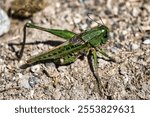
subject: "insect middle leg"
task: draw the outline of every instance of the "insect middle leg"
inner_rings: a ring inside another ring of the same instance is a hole
[[[89,62],[90,64],[91,69],[96,80],[98,88],[99,94],[102,98],[104,96],[104,92],[102,91],[104,91],[104,87],[101,81],[101,79],[98,74],[98,63],[96,51],[93,47],[91,50],[90,48],[90,58],[92,62]]]

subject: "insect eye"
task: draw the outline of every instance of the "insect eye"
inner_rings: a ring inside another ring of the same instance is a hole
[[[108,33],[105,33],[104,38],[108,38]]]

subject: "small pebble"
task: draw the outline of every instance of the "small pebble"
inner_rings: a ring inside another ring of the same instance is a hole
[[[28,82],[31,87],[31,88],[35,88],[34,87],[37,83],[37,77],[36,77],[32,76],[34,77],[29,77]]]
[[[44,65],[48,68],[56,68],[55,64],[52,62],[48,63],[47,63]]]
[[[144,40],[143,43],[143,44],[147,45],[150,44],[150,39],[148,38]]]
[[[118,7],[114,7],[113,12],[115,15],[118,15],[119,10]]]
[[[80,23],[82,18],[80,14],[76,14],[76,15],[73,19],[76,24]]]
[[[35,91],[36,90],[31,90],[30,92],[30,96],[32,99]]]
[[[137,44],[132,44],[131,47],[132,50],[135,50],[139,48],[141,46]]]
[[[58,68],[59,72],[65,72],[67,68],[66,66],[59,66]]]
[[[128,84],[127,83],[129,80],[129,76],[126,74],[123,80],[124,80],[124,84]]]
[[[17,77],[21,79],[23,76],[23,74],[21,73],[17,73]]]
[[[58,2],[56,4],[57,9],[58,8],[62,5]]]
[[[0,64],[2,64],[4,60],[0,58]]]
[[[56,77],[55,78],[59,76],[59,74],[54,63],[50,62],[52,63],[46,63],[46,67],[43,66],[44,71],[48,77],[54,77],[52,78]]]
[[[111,50],[111,52],[116,53],[118,52],[118,48],[116,47],[112,47]]]
[[[133,8],[133,9],[132,13],[134,17],[136,17],[140,14],[141,10],[137,7]]]
[[[56,100],[60,99],[61,97],[61,92],[58,90],[56,90],[53,94],[53,98]]]
[[[31,87],[29,83],[29,76],[23,76],[20,80],[20,86],[25,88],[30,89]]]
[[[34,73],[38,73],[40,70],[40,65],[38,64],[36,65],[35,65],[31,67],[31,71]]]
[[[121,67],[120,65],[120,74],[122,75],[126,75],[127,73],[127,68],[126,67],[122,65]]]
[[[104,69],[108,64],[108,62],[102,59],[98,59],[98,66],[99,68]]]
[[[0,8],[0,36],[4,35],[3,34],[8,32],[10,28],[10,21],[5,11]]]
[[[121,32],[123,33],[121,34],[126,35],[128,33],[127,30],[125,30]]]
[[[86,30],[88,26],[87,24],[84,24],[80,25],[82,30]]]
[[[119,43],[115,43],[115,47],[118,47],[116,48],[121,49],[123,46]]]

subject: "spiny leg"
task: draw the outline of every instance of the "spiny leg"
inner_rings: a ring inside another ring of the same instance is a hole
[[[72,38],[76,35],[75,33],[67,30],[54,29],[50,29],[39,26],[36,25],[30,22],[26,23],[23,29],[23,40],[22,47],[18,56],[20,60],[23,55],[24,48],[26,41],[26,29],[28,28],[32,28],[47,32],[53,34],[66,40],[68,40]]]
[[[91,50],[92,63],[90,63],[90,66],[94,76],[96,79],[97,84],[99,93],[99,94],[102,98],[104,96],[102,90],[104,90],[103,83],[102,85],[101,79],[98,74],[98,63],[96,51],[93,47]]]

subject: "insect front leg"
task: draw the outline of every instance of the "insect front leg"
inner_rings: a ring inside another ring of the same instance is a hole
[[[76,35],[75,33],[67,30],[53,29],[46,28],[39,26],[37,26],[37,25],[30,22],[26,23],[23,29],[24,34],[23,35],[23,40],[22,47],[18,56],[20,60],[23,54],[25,44],[26,40],[26,29],[28,28],[32,28],[47,32],[62,38],[66,40],[68,40],[72,38]]]
[[[110,57],[107,53],[106,55],[106,51],[105,53],[101,48],[97,48],[98,52],[102,54],[102,55],[106,57],[111,61],[116,63],[116,62],[115,58]]]

